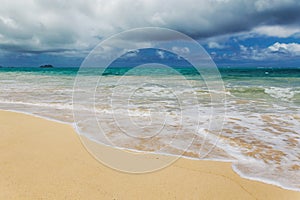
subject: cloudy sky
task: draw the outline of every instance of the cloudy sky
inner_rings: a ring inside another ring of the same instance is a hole
[[[300,66],[300,0],[187,0],[183,1],[175,0],[81,0],[0,0],[0,66],[38,66],[42,64],[50,63],[56,66],[67,67],[78,67],[86,56],[98,43],[114,34],[133,28],[146,27],[152,26],[173,29],[186,34],[199,42],[213,58],[217,65],[258,66]],[[158,52],[157,59],[165,59],[162,53]]]

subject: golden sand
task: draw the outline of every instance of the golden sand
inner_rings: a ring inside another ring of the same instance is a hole
[[[231,164],[222,162],[189,160],[181,158],[170,166],[156,172],[144,174],[129,174],[116,171],[104,166],[92,157],[83,146],[78,136],[70,125],[62,124],[31,116],[12,112],[0,111],[0,199],[108,199],[273,199],[289,199],[293,200],[300,199],[300,192],[285,190],[275,186],[241,178],[231,170]],[[108,151],[113,151],[113,148],[101,147]],[[159,160],[164,156],[156,156]]]

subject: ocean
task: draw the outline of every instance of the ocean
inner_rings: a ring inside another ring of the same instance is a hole
[[[185,157],[193,159],[202,159],[226,161],[231,161],[236,172],[243,177],[277,185],[289,189],[300,191],[300,68],[244,67],[219,67],[224,86],[224,98],[218,104],[223,103],[222,107],[211,101],[214,92],[207,89],[207,81],[211,81],[211,85],[215,85],[213,78],[205,81],[197,71],[189,67],[174,67],[175,72],[162,68],[140,68],[130,73],[131,68],[117,67],[106,70],[97,85],[86,86],[94,93],[93,99],[86,99],[85,91],[76,89],[75,93],[81,93],[80,98],[76,98],[76,105],[73,104],[74,82],[77,78],[78,68],[0,68],[0,109],[23,112],[66,123],[72,124],[76,121],[78,133],[100,143],[126,149],[175,155],[181,154]],[[90,79],[97,78],[94,73],[96,69],[91,68],[86,70],[83,79]],[[216,122],[218,130],[211,128],[211,121]],[[97,134],[100,126],[106,137]],[[91,122],[91,118],[96,118],[97,124]]]

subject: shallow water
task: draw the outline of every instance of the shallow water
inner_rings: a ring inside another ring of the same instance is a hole
[[[107,70],[98,85],[84,85],[91,90],[75,91],[82,94],[76,99],[77,103],[74,109],[72,101],[73,87],[78,69],[70,68],[41,69],[37,68],[0,68],[0,109],[21,111],[65,122],[74,123],[73,110],[81,115],[76,120],[80,133],[96,141],[124,148],[170,154],[182,154],[187,157],[202,159],[225,160],[233,161],[233,168],[242,176],[275,184],[290,189],[300,190],[300,69],[274,68],[221,68],[220,71],[224,82],[226,98],[219,102],[211,102],[213,91],[209,91],[205,82],[192,68],[176,68],[175,73],[171,73],[164,69],[141,69],[129,74],[127,68],[115,68]],[[88,80],[92,79],[99,80],[94,74],[94,69],[90,69],[81,77]],[[219,126],[215,129],[211,128],[211,121],[217,124],[223,122],[222,116],[225,116],[223,126]],[[221,102],[226,104],[226,116],[222,107]],[[100,126],[105,135],[97,134]],[[90,91],[94,94],[93,98],[88,99]],[[221,135],[218,129],[223,128]],[[209,79],[213,83],[214,79]],[[217,96],[219,91],[215,91]],[[92,120],[96,119],[97,123]]]

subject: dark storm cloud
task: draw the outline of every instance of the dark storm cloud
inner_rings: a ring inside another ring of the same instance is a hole
[[[219,35],[228,34],[232,34],[240,32],[250,31],[256,27],[265,26],[284,25],[288,30],[289,26],[294,27],[300,27],[300,1],[282,1],[276,4],[277,1],[225,1],[222,7],[211,8],[215,10],[213,15],[203,15],[199,14],[194,20],[193,24],[194,28],[182,27],[178,26],[177,29],[190,35],[196,38],[205,38]],[[206,25],[201,24],[201,21],[206,21],[210,25]],[[266,2],[265,5],[259,5],[263,3],[261,2]],[[198,19],[203,19],[205,20],[196,20]],[[228,2],[234,2],[231,4]]]
[[[298,31],[300,27],[300,0],[257,0],[253,1],[245,0],[191,0],[181,1],[167,0],[163,1],[155,0],[150,1],[128,0],[114,0],[110,1],[100,0],[88,0],[84,1],[76,0],[64,0],[60,1],[56,0],[39,0],[17,1],[1,0],[0,15],[0,48],[7,51],[16,52],[40,53],[47,52],[63,52],[75,49],[79,50],[86,50],[92,48],[99,42],[99,38],[105,38],[125,30],[133,28],[154,26],[170,28],[184,33],[197,39],[201,38],[205,39],[228,34],[235,34],[241,32],[250,32],[257,29],[259,34],[278,34],[269,30],[275,27],[279,30],[278,35],[283,35],[292,34]],[[142,41],[144,38],[133,38],[133,39]],[[149,34],[143,35],[149,39]],[[156,40],[155,36],[150,39]],[[166,40],[173,39],[166,37]]]

